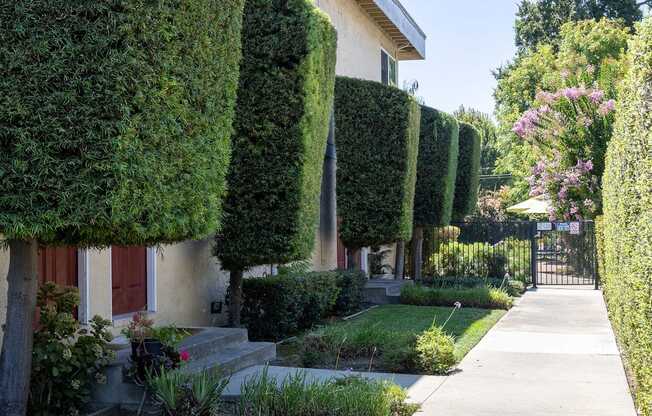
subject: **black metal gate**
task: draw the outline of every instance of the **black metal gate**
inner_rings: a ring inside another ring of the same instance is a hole
[[[557,223],[542,222],[537,223],[536,246],[536,265],[534,285],[592,285],[596,288],[598,287],[597,272],[597,255],[594,225],[593,221],[583,221],[581,222]]]
[[[472,279],[499,282],[508,274],[510,279],[519,280],[526,284],[539,285],[593,285],[598,288],[594,226],[592,221],[565,223],[535,222],[531,221],[484,222],[472,222],[452,223],[450,227],[433,229],[424,233],[422,277],[436,281],[459,280],[459,284],[469,284]]]

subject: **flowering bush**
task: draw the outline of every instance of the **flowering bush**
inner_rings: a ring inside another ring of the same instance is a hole
[[[40,311],[39,327],[34,334],[34,340],[28,414],[33,415],[63,416],[78,415],[90,398],[90,388],[95,381],[101,383],[107,381],[102,369],[113,359],[113,353],[108,346],[111,336],[107,329],[110,322],[96,315],[90,322],[90,330],[80,328],[79,322],[74,318],[74,311],[79,302],[77,289],[69,287],[60,287],[51,282],[47,282],[39,290],[37,305]]]
[[[559,221],[581,220],[594,217],[599,210],[600,204],[599,179],[592,174],[593,164],[590,160],[584,161],[580,160],[573,166],[564,170],[559,159],[556,158],[549,162],[542,159],[533,169],[533,175],[529,178],[532,196],[544,195],[551,203],[548,214],[551,221]]]
[[[512,129],[517,135],[533,144],[539,151],[541,158],[533,170],[533,175],[530,179],[531,195],[543,195],[551,201],[552,207],[549,214],[551,220],[565,220],[591,218],[599,212],[601,179],[604,169],[604,156],[612,132],[615,104],[614,99],[608,99],[604,91],[597,88],[588,88],[581,86],[562,89],[554,93],[540,90],[536,98],[537,105],[524,113]]]

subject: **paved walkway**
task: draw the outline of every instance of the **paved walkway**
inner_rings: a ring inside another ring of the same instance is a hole
[[[505,316],[461,362],[459,372],[447,378],[423,405],[421,414],[444,416],[635,416],[634,406],[627,384],[620,357],[608,319],[601,292],[588,289],[549,288],[527,292],[518,305]]]

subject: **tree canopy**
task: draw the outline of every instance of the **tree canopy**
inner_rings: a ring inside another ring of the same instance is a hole
[[[515,42],[517,47],[522,50],[535,48],[541,44],[547,44],[556,45],[561,36],[561,27],[568,22],[592,19],[598,20],[602,18],[615,19],[621,19],[627,27],[632,27],[634,23],[642,18],[641,6],[652,4],[652,0],[522,0],[519,5],[515,23]]]

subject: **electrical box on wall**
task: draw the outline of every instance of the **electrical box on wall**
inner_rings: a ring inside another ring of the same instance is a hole
[[[211,314],[218,314],[222,313],[223,303],[222,301],[214,301],[212,302],[211,303]]]

